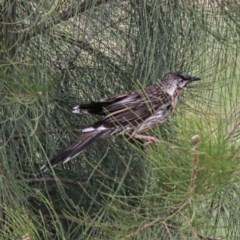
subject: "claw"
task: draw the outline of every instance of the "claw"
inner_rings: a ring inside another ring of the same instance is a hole
[[[147,141],[143,144],[144,148],[146,148],[149,144],[156,143],[160,142],[160,139],[156,137],[152,136],[137,134],[132,134],[131,137],[132,138],[143,140]]]

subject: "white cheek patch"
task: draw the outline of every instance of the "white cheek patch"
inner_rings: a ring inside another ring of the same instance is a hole
[[[167,89],[167,93],[172,96],[174,95],[175,91],[175,87],[171,87],[173,88]]]

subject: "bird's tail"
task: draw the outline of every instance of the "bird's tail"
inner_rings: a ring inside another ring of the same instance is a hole
[[[95,129],[97,130],[86,132],[84,132],[82,136],[76,141],[68,147],[62,151],[52,158],[48,164],[44,165],[39,169],[42,171],[46,171],[50,165],[53,167],[57,165],[59,163],[65,163],[69,161],[75,157],[79,154],[89,145],[102,135],[106,132],[105,131]]]

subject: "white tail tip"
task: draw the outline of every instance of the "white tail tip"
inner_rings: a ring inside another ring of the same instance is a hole
[[[80,109],[78,104],[77,106],[73,107],[73,111],[71,112],[75,113],[80,114]]]

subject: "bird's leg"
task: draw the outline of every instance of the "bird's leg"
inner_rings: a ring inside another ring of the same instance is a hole
[[[154,142],[160,142],[160,141],[157,137],[146,135],[138,134],[134,134],[130,136],[133,138],[149,141]]]
[[[131,138],[140,139],[140,140],[144,140],[146,141],[143,146],[146,147],[150,144],[153,143],[160,142],[160,139],[156,137],[152,136],[145,135],[134,133],[131,135]]]

